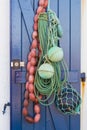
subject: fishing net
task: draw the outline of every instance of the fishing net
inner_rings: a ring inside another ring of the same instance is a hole
[[[69,114],[75,114],[79,113],[80,109],[81,99],[79,93],[67,82],[68,80],[68,70],[65,60],[64,62],[64,58],[60,61],[56,62],[52,62],[47,56],[49,49],[53,47],[53,46],[57,46],[58,41],[61,37],[63,33],[60,24],[60,22],[55,13],[51,10],[50,10],[46,13],[42,13],[39,15],[38,26],[38,33],[39,37],[40,45],[42,52],[40,56],[39,62],[38,63],[37,70],[35,75],[35,79],[34,83],[35,87],[34,93],[35,91],[35,96],[36,96],[40,104],[45,105],[43,106],[48,106],[55,102],[56,106],[62,113]],[[48,63],[53,66],[54,70],[54,76],[49,79],[45,79],[41,78],[39,74],[38,75],[38,70],[41,65],[45,63]],[[44,96],[43,97],[41,100],[39,97],[40,94]]]
[[[56,106],[62,113],[67,114],[79,114],[80,110],[81,99],[79,93],[71,86],[72,85],[68,83],[68,84],[61,88],[60,92],[59,90],[58,93],[56,95],[55,102]]]

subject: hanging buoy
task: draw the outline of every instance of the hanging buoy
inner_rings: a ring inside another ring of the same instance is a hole
[[[36,21],[33,26],[35,32],[36,31],[38,30],[38,23]]]
[[[25,99],[23,105],[25,106],[23,107],[28,107],[29,102],[27,101],[29,100]]]
[[[25,106],[22,110],[22,114],[25,116],[29,115],[28,114],[28,111],[26,107]]]
[[[43,8],[42,6],[39,6],[37,10],[37,14],[40,14],[42,12]]]
[[[35,123],[39,122],[39,121],[41,117],[41,115],[40,114],[36,114],[34,118],[34,121]]]
[[[34,22],[38,22],[38,15],[37,13],[34,17]]]
[[[30,93],[33,93],[34,91],[34,85],[33,84],[29,84],[29,85],[28,89]]]
[[[47,55],[50,61],[55,62],[61,61],[63,58],[63,49],[59,47],[55,46],[53,47],[49,50]]]
[[[45,2],[45,0],[40,0],[39,3],[40,6],[44,6]]]
[[[36,49],[38,45],[37,39],[34,39],[32,43],[32,48]]]
[[[36,104],[34,107],[34,111],[36,114],[40,113],[40,108],[39,104]]]
[[[48,79],[52,77],[54,74],[54,70],[53,66],[47,63],[45,63],[41,65],[38,70],[39,76],[44,79]]]
[[[60,24],[58,24],[58,37],[60,37],[60,39],[63,35],[63,30]]]

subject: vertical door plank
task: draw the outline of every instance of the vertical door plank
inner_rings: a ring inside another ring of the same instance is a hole
[[[64,53],[64,57],[65,61],[68,66],[70,72],[70,59],[69,61],[70,57],[70,36],[71,38],[70,34],[71,28],[70,14],[71,16],[70,11],[70,0],[65,1],[61,0],[60,2],[59,0],[59,17],[61,24],[61,25],[63,29],[63,36],[61,40],[60,38],[60,45],[63,49]],[[71,116],[66,115],[67,125],[67,130],[70,130],[70,120]]]
[[[64,57],[66,62],[69,68],[69,48],[70,40],[69,42],[70,32],[70,20],[69,16],[70,18],[69,12],[70,6],[69,2],[70,0],[65,1],[67,0],[63,1],[65,0],[60,0],[59,3],[59,17],[61,24],[61,25],[63,29],[63,36],[60,40],[60,45],[63,49],[64,53]]]
[[[12,9],[11,7],[12,15],[11,17],[12,21],[12,46],[11,44],[12,49],[11,47],[12,53],[11,51],[12,59],[10,60],[17,59],[21,59],[21,24],[20,26],[21,18],[21,14],[17,0],[13,0],[12,3]],[[19,130],[19,129],[21,130],[21,122],[22,124],[21,119],[21,85],[17,84],[15,84],[15,70],[12,69],[11,71],[12,73],[11,90],[11,101],[12,105],[11,110],[11,129],[14,130]]]
[[[22,17],[22,21],[21,25],[22,23],[21,28],[22,28],[21,32],[22,36],[21,34],[22,43],[21,41],[22,46],[21,44],[22,48],[21,46],[22,56],[22,61],[26,62],[24,63],[27,64],[27,56],[30,49],[30,47],[31,41],[29,39],[26,26],[24,20],[23,15]],[[26,119],[25,121],[24,116],[22,116],[22,129],[25,130],[30,130],[28,129],[33,130],[33,124],[26,122]],[[29,115],[30,113],[33,117],[33,111],[32,107],[33,107],[32,103],[29,102],[29,107],[28,109]],[[24,96],[25,88],[25,84],[22,84],[22,103],[23,105]],[[26,68],[22,68],[22,71],[26,71]]]
[[[81,1],[79,0],[73,0],[73,1],[71,0],[71,70],[78,70],[79,78],[79,79],[78,83],[74,84],[73,85],[78,92],[80,89],[80,45],[81,37],[80,39],[81,35],[80,37],[81,23],[80,25],[81,19],[81,13],[80,15],[81,9]],[[71,130],[76,129],[76,130],[80,130],[80,119],[79,115],[75,116],[72,116],[71,121]]]
[[[32,42],[32,36],[33,28],[33,24],[34,12],[32,7],[32,3],[31,5],[30,1],[26,0],[18,0],[21,11],[24,19],[25,25],[27,29],[28,36]]]
[[[59,4],[58,0],[55,0],[55,2],[52,0],[50,0],[50,5],[49,5],[51,10],[52,10],[56,13],[57,17],[58,15]]]

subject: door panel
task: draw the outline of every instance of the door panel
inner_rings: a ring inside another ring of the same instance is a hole
[[[18,76],[20,76],[21,72],[26,72],[26,68],[21,68],[17,70],[12,69],[11,67],[11,105],[12,103],[11,110],[11,130],[62,130],[80,130],[80,117],[78,116],[70,116],[61,114],[57,109],[53,103],[50,107],[45,107],[41,105],[41,119],[39,123],[35,124],[31,124],[27,123],[22,115],[22,106],[24,98],[25,84],[25,80],[23,80],[22,85],[20,81],[16,82],[17,75]],[[72,0],[74,1],[68,0],[62,0],[58,1],[58,0],[53,1],[51,0],[50,5],[51,9],[56,13],[60,20],[64,32],[63,37],[59,42],[64,51],[65,60],[66,60],[70,72],[70,81],[73,82],[73,86],[79,91],[80,85],[80,1],[78,0]],[[32,41],[33,23],[34,14],[35,14],[38,4],[38,0],[11,0],[11,61],[15,59],[18,59],[27,63],[27,57],[30,47]],[[32,116],[33,114],[33,106],[32,102],[30,102],[29,107],[29,112]]]

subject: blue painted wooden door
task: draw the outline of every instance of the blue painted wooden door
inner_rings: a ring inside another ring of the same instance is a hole
[[[14,70],[15,69],[11,68],[11,130],[80,130],[80,118],[77,114],[77,116],[70,116],[61,114],[56,108],[54,104],[49,107],[47,107],[41,106],[41,119],[39,123],[35,124],[30,124],[25,121],[23,116],[22,115],[22,106],[24,95],[25,84],[24,83],[24,79],[21,72],[25,72],[27,68],[22,68]],[[70,83],[71,81],[73,85],[79,92],[80,86],[80,0],[51,0],[51,9],[55,11],[57,15],[58,16],[59,16],[64,33],[63,37],[60,41],[60,43],[63,48],[65,56],[65,59],[68,65],[70,74],[70,79],[69,77]],[[27,63],[27,56],[32,39],[31,36],[33,29],[33,18],[38,4],[38,0],[11,0],[11,61],[15,60],[13,59],[18,59]],[[30,104],[29,109],[29,113],[33,114],[33,104]],[[22,78],[21,79],[19,78],[18,80],[18,76]]]

